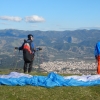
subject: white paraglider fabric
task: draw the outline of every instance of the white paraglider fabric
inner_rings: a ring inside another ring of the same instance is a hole
[[[4,85],[17,86],[22,86],[26,85],[37,86],[48,87],[63,86],[89,86],[100,85],[100,75],[84,75],[80,76],[78,75],[66,76],[62,76],[56,73],[52,72],[51,72],[46,76],[40,76],[34,75],[34,76],[27,74],[15,72],[12,72],[6,75],[0,75],[0,85]]]

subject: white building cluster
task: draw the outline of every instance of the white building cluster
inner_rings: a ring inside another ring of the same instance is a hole
[[[40,69],[41,67],[44,71],[49,72],[53,71],[58,73],[73,74],[96,74],[97,64],[98,63],[93,62],[79,61],[65,61],[67,62],[61,61],[55,61],[53,62],[44,62],[41,64],[40,65]]]

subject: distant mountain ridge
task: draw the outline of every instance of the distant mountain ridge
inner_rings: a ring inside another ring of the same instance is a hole
[[[99,36],[100,38],[100,30],[94,30],[96,29],[91,30],[93,29],[89,30],[84,30],[86,29],[82,30],[68,31],[69,30],[63,31],[38,31],[40,30],[32,31],[28,31],[20,30],[10,29],[6,29],[4,30],[0,30],[0,36],[3,37],[4,36],[17,37],[21,38],[26,37],[27,34],[33,34],[35,37],[40,38],[48,37],[51,38],[57,38],[55,39],[62,38],[69,38],[67,37],[71,38],[72,38],[72,37],[83,41],[84,40],[91,38],[93,38],[100,39]]]
[[[94,46],[96,42],[100,40],[100,30],[84,30],[86,29],[82,30],[68,31],[38,31],[40,30],[32,31],[25,31],[21,30],[9,29],[8,30],[7,29],[3,30],[0,30],[0,37],[10,37],[14,38],[12,37],[21,38],[27,38],[28,33],[29,34],[33,34],[36,42],[37,42],[39,46],[40,44],[43,45],[53,46],[53,47],[59,44],[61,44],[61,46],[60,47],[65,44],[69,44],[67,43],[74,44],[78,44],[86,46],[89,45]]]

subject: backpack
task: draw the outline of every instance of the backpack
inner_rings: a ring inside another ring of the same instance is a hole
[[[34,56],[32,52],[31,46],[31,42],[24,41],[23,48],[23,58],[25,62],[29,63],[33,60]]]

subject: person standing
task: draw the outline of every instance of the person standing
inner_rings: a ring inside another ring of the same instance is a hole
[[[33,63],[35,52],[39,50],[43,50],[40,48],[35,48],[33,41],[33,39],[34,39],[32,34],[29,34],[27,37],[29,38],[26,40],[24,40],[24,42],[21,47],[14,47],[16,48],[14,49],[23,50],[23,55],[24,63],[24,67],[23,68],[25,74],[27,72],[27,69],[29,74],[32,70]]]
[[[95,58],[98,64],[97,67],[97,74],[100,74],[100,41],[96,43],[95,50]]]

